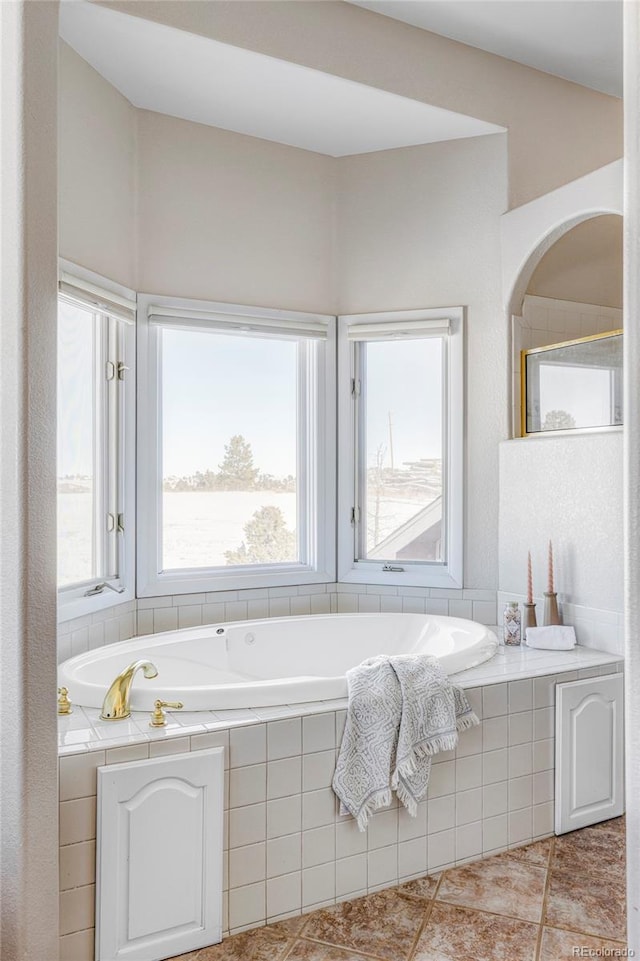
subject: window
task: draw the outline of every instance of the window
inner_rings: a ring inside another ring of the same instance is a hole
[[[462,473],[463,415],[462,339],[463,315],[462,308],[341,317],[339,321],[340,434],[339,579],[344,581],[411,586],[462,587]]]
[[[125,526],[134,520],[127,504],[132,484],[126,473],[132,471],[131,445],[134,430],[127,431],[125,411],[132,386],[127,389],[126,378],[132,374],[135,334],[133,323],[135,302],[112,291],[104,290],[83,278],[63,273],[60,284],[58,318],[58,401],[57,434],[58,582],[61,619],[78,616],[133,596],[132,543],[133,528],[125,538]]]
[[[335,464],[333,421],[335,378],[333,367],[335,318],[160,298],[144,298],[140,324],[141,371],[139,413],[139,544],[138,593],[142,596],[333,580],[334,514],[332,507]]]

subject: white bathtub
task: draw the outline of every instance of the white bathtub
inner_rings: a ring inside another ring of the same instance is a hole
[[[107,689],[117,674],[138,658],[148,658],[158,667],[158,677],[147,681],[139,671],[132,686],[131,709],[150,711],[154,699],[180,700],[188,711],[271,706],[345,697],[347,693],[345,671],[367,658],[380,654],[424,653],[438,657],[449,675],[477,665],[491,658],[499,646],[495,635],[483,625],[464,619],[416,614],[376,613],[299,616],[227,623],[144,636],[101,648],[69,659],[59,667],[59,684],[68,687],[72,702],[87,707],[100,708]]]

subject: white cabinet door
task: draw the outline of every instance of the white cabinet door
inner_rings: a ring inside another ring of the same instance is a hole
[[[97,868],[96,887],[96,961],[114,961],[125,958],[134,961],[155,961],[188,952],[222,940],[223,805],[224,785],[223,748],[102,767],[98,769]]]
[[[621,815],[624,809],[623,728],[623,674],[615,674],[600,677],[558,684],[556,688],[556,835]]]

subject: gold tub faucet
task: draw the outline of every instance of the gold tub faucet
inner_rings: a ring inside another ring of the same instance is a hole
[[[153,663],[147,660],[139,660],[132,663],[115,678],[108,690],[103,703],[101,719],[106,720],[126,719],[131,715],[130,704],[130,693],[133,680],[136,673],[141,668],[146,679],[152,679],[158,675],[157,669]]]

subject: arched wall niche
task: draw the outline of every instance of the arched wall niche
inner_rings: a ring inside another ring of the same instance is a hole
[[[599,334],[622,327],[622,217],[617,213],[606,210],[583,211],[552,229],[530,254],[516,280],[508,307],[512,391],[511,434],[515,437],[522,436],[521,351]]]
[[[585,220],[603,214],[623,214],[623,160],[614,162],[503,215],[501,223],[502,269],[502,285],[503,305],[507,311],[518,291],[521,275],[526,286],[532,274],[526,275],[527,269],[533,270],[546,251],[566,232]]]
[[[577,282],[569,295],[568,272],[561,275],[563,293],[530,283],[541,262],[559,264],[563,260],[550,253],[555,245],[576,249],[568,242],[571,231],[588,230],[589,224],[599,218],[622,215],[622,165],[612,165],[502,217],[502,255],[503,329],[510,343],[510,380],[514,387],[512,438],[499,445],[499,605],[521,594],[527,551],[532,552],[534,585],[544,584],[545,547],[549,538],[553,539],[559,593],[566,622],[576,626],[579,643],[620,653],[622,645],[619,627],[622,609],[623,503],[621,476],[623,435],[621,430],[551,432],[520,438],[519,352],[514,341],[519,319],[533,342],[522,345],[532,347],[573,338],[562,335],[567,314],[580,322],[603,321],[609,309],[620,313],[619,306],[609,308],[584,286],[584,297],[595,297],[595,302],[579,299]],[[530,323],[538,311],[544,311],[550,303],[547,329],[541,314],[538,324]],[[607,628],[600,627],[602,611],[607,611]],[[592,237],[605,235],[594,228]]]
[[[603,216],[612,215],[623,216],[620,210],[601,208],[582,212],[552,228],[530,253],[515,280],[507,306],[507,313],[509,317],[520,314],[529,285],[535,271],[545,256],[558,241],[576,227],[585,222]]]
[[[502,245],[502,281],[505,327],[508,336],[510,365],[509,380],[511,387],[510,407],[511,411],[511,437],[520,437],[520,346],[521,318],[524,299],[533,274],[544,257],[558,241],[580,224],[603,215],[623,215],[623,167],[620,161],[608,165],[504,215],[501,223]]]

